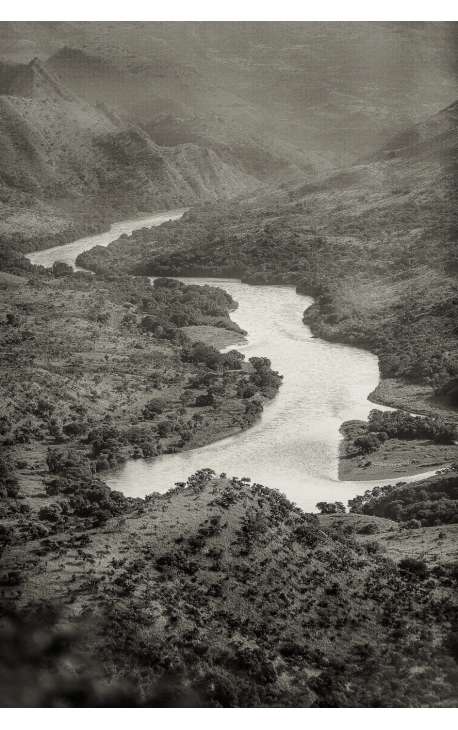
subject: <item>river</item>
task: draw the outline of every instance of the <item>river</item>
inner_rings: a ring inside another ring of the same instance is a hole
[[[247,341],[237,347],[246,357],[265,356],[272,360],[272,367],[285,377],[276,398],[266,406],[261,419],[247,431],[195,450],[143,460],[132,460],[102,475],[110,487],[130,496],[142,497],[154,491],[163,492],[201,468],[208,467],[231,476],[246,477],[272,488],[277,488],[304,510],[313,511],[318,501],[346,501],[369,488],[398,480],[362,481],[338,481],[338,448],[341,437],[339,431],[342,421],[353,419],[365,419],[373,406],[366,397],[379,383],[379,374],[376,356],[356,348],[327,342],[313,337],[302,321],[303,312],[314,301],[309,297],[297,294],[292,286],[252,286],[233,280],[190,278],[181,280],[188,283],[207,284],[223,287],[240,305],[231,317],[248,333]],[[159,216],[116,224],[110,232],[52,249],[27,255],[32,262],[49,266],[57,259],[73,264],[78,253],[96,245],[106,245],[123,232],[128,232],[143,225],[157,225],[172,217],[178,218],[184,211],[171,211],[159,220]],[[405,483],[421,478],[417,475],[401,478]]]
[[[112,225],[109,231],[89,236],[67,244],[27,254],[25,255],[33,264],[51,267],[56,260],[62,261],[72,266],[77,270],[82,270],[74,264],[79,254],[96,246],[106,246],[124,233],[129,235],[133,230],[148,227],[158,226],[167,221],[180,218],[188,208],[181,208],[118,222]]]

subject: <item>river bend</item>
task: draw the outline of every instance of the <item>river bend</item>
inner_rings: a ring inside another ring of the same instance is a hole
[[[302,321],[303,312],[314,301],[309,297],[296,294],[293,286],[251,286],[235,280],[193,278],[181,280],[188,283],[206,284],[223,287],[240,305],[231,317],[248,333],[247,341],[236,347],[247,357],[264,356],[272,360],[272,367],[285,377],[276,399],[266,405],[262,418],[251,428],[236,435],[195,450],[143,460],[132,460],[114,469],[103,473],[103,478],[110,487],[130,496],[142,497],[154,491],[163,492],[201,468],[208,467],[231,476],[246,477],[272,488],[277,488],[304,510],[312,511],[318,501],[346,501],[369,488],[387,483],[391,480],[344,482],[338,480],[338,448],[341,437],[338,429],[344,420],[365,419],[373,406],[366,397],[379,383],[379,374],[376,356],[353,347],[327,342],[313,337]],[[128,233],[142,225],[156,225],[181,215],[182,210],[117,224],[108,232],[49,250],[29,254],[28,258],[34,263],[50,266],[58,259],[73,265],[78,254],[96,245],[107,245],[123,232]],[[429,475],[424,473],[416,476],[402,477],[402,481],[409,482]]]

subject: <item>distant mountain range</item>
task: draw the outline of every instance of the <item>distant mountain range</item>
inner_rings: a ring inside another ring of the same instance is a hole
[[[421,124],[458,97],[455,47],[456,23],[146,23],[14,22],[0,24],[1,49],[0,64],[0,235],[21,250],[50,245],[105,227],[109,221],[145,212],[257,194],[275,195],[277,190],[293,197],[317,186],[346,186],[363,174],[360,168],[347,167],[356,160],[368,161],[377,149],[382,160],[393,136],[399,135],[399,148],[407,147],[404,129],[421,130]]]
[[[262,131],[311,153],[315,151],[339,166],[384,144],[392,135],[430,116],[454,101],[458,97],[456,49],[457,23],[419,22],[103,22],[67,22],[45,23],[14,22],[2,24],[0,31],[3,60],[26,63],[34,57],[49,59],[71,89],[91,102],[100,99],[113,106],[120,116],[126,114],[149,121],[162,112],[186,119],[213,113],[246,124],[251,130]]]

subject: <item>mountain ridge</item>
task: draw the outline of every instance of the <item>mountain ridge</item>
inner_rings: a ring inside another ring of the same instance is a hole
[[[212,151],[192,144],[175,149],[160,148],[137,126],[124,122],[102,102],[95,107],[69,90],[50,68],[40,60],[34,60],[25,66],[18,68],[9,80],[8,93],[0,96],[1,195],[4,205],[2,227],[4,237],[21,250],[32,250],[29,246],[46,247],[35,236],[35,244],[26,240],[17,244],[22,227],[15,227],[15,216],[22,207],[21,196],[28,199],[27,207],[44,216],[44,235],[58,233],[66,226],[79,225],[81,215],[71,213],[72,208],[78,210],[78,199],[84,196],[86,206],[92,207],[95,215],[107,219],[131,215],[139,211],[152,212],[192,204],[200,200],[210,201],[253,192],[262,185],[260,181],[224,162]],[[35,224],[40,228],[36,215]]]

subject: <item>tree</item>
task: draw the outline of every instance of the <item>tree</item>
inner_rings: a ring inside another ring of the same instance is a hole
[[[153,399],[146,404],[142,412],[143,417],[147,420],[151,420],[155,418],[156,415],[161,415],[163,412],[163,407],[164,405],[162,401],[158,399]]]
[[[62,261],[55,261],[52,267],[52,273],[55,278],[61,278],[61,277],[73,275],[74,272],[71,266]]]
[[[354,442],[354,446],[359,449],[361,453],[366,454],[375,452],[380,447],[381,443],[378,437],[374,435],[369,435],[371,436],[366,436],[357,438]]]
[[[212,391],[209,389],[205,395],[201,395],[197,396],[195,403],[196,406],[207,406],[212,405],[216,402],[215,401]]]
[[[6,324],[10,326],[17,327],[19,326],[19,318],[14,313],[8,312],[6,315]]]
[[[426,577],[428,573],[428,568],[426,563],[422,560],[417,559],[413,558],[406,558],[400,561],[399,566],[400,570],[411,574],[416,575],[422,578]]]
[[[338,502],[331,503],[325,502],[320,502],[316,504],[316,508],[320,511],[321,514],[332,514],[345,513],[346,509],[342,502]]]

